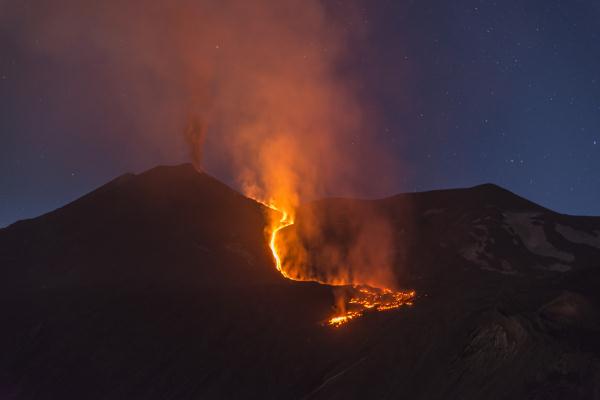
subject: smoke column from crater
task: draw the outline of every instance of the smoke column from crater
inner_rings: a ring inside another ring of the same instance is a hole
[[[1,4],[0,25],[16,33],[13,39],[26,47],[30,53],[53,62],[64,63],[65,68],[90,68],[90,86],[97,80],[102,82],[102,90],[75,89],[75,97],[118,105],[131,121],[132,140],[142,148],[168,149],[179,143],[182,149],[186,148],[197,167],[233,177],[244,193],[287,213],[293,222],[299,204],[332,194],[385,193],[398,170],[397,165],[372,137],[378,128],[376,115],[359,93],[360,79],[348,72],[349,55],[361,46],[361,38],[367,34],[358,8],[339,16],[326,2],[314,0],[235,0],[123,1],[40,0],[34,3],[25,3],[19,0],[4,0]],[[393,249],[381,248],[394,246],[387,220],[375,218],[364,227],[366,232],[357,232],[360,244],[351,255],[352,262],[360,262],[382,280],[390,280]],[[74,102],[72,115],[90,112]],[[331,251],[328,263],[343,262]],[[272,222],[271,231],[280,217],[276,216]],[[303,224],[311,225],[308,214]],[[315,233],[314,240],[322,239]]]

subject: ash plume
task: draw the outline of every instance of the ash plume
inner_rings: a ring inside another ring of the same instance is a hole
[[[198,171],[202,171],[202,160],[204,144],[206,137],[206,127],[198,118],[192,118],[185,132],[185,137],[190,150],[190,157],[194,166]]]
[[[398,289],[402,266],[396,258],[399,253],[397,247],[400,240],[390,221],[390,216],[374,208],[369,202],[353,200],[334,199],[318,201],[301,207],[296,224],[282,232],[280,240],[285,243],[281,254],[286,273],[295,279],[312,280],[335,285],[367,285],[379,288]]]
[[[1,4],[0,26],[13,33],[13,40],[38,57],[61,63],[66,67],[92,71],[85,77],[103,88],[90,92],[85,85],[74,85],[75,97],[87,102],[104,104],[122,112],[129,120],[131,140],[138,151],[161,154],[168,159],[187,152],[197,167],[234,179],[246,194],[293,214],[301,202],[332,194],[385,193],[397,167],[384,150],[377,146],[372,136],[378,128],[376,118],[363,111],[368,109],[357,92],[359,80],[344,68],[349,51],[359,48],[365,31],[358,10],[348,6],[344,14],[326,2],[315,0],[225,0],[125,1],[39,0],[28,4],[18,0],[4,0]],[[68,110],[69,115],[91,112],[83,108]],[[352,254],[353,261],[365,258],[360,254]],[[368,229],[383,235],[387,229]],[[189,124],[188,115],[198,116]]]

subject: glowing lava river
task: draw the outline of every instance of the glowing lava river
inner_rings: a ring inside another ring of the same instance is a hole
[[[333,316],[329,317],[326,324],[332,327],[339,327],[369,311],[384,311],[398,308],[402,306],[412,306],[414,299],[416,295],[415,291],[396,291],[386,288],[376,288],[365,285],[342,284],[317,281],[313,279],[305,279],[329,286],[344,288],[344,294],[342,304],[337,304],[337,309]],[[289,275],[283,267],[280,252],[277,245],[277,235],[283,229],[294,224],[294,220],[291,214],[280,209],[271,203],[259,202],[282,216],[279,220],[274,220],[268,231],[269,246],[276,264],[276,268],[285,278],[293,280],[303,280]]]

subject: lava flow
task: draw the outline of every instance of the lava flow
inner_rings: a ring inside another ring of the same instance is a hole
[[[270,208],[274,210],[279,211],[282,215],[278,225],[274,227],[272,227],[270,237],[269,246],[276,262],[276,267],[279,272],[288,279],[292,278],[286,274],[282,267],[282,263],[276,245],[276,241],[277,233],[284,228],[293,224],[293,220],[290,215],[284,211],[280,211],[273,206],[269,205]]]
[[[338,328],[351,320],[359,317],[369,310],[382,311],[398,308],[405,305],[412,306],[416,294],[415,291],[396,291],[385,288],[376,288],[364,285],[342,285],[319,281],[319,283],[334,286],[347,286],[349,292],[348,297],[347,304],[344,302],[336,314],[327,320],[327,325]],[[273,204],[259,201],[263,205],[281,214],[280,220],[274,219],[271,226],[268,231],[269,241],[269,246],[275,260],[277,269],[285,278],[295,280],[303,280],[290,276],[283,267],[279,250],[277,246],[277,234],[283,229],[295,223],[292,214],[280,209]]]
[[[344,311],[333,317],[329,318],[328,325],[338,327],[361,315],[370,310],[383,311],[397,308],[404,305],[408,306],[412,305],[416,294],[415,291],[395,291],[388,289],[381,289],[364,286],[353,286],[351,289],[352,292]]]

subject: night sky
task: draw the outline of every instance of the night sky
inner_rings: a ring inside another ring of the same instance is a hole
[[[356,77],[357,89],[378,117],[376,139],[401,160],[403,172],[388,193],[471,186],[490,181],[552,209],[569,214],[600,215],[600,2],[579,0],[497,1],[354,1],[366,33],[339,71]],[[93,47],[81,42],[74,57],[65,58],[32,50],[32,43],[24,44],[18,22],[0,20],[0,227],[55,209],[125,172],[140,172],[158,164],[173,164],[186,161],[188,152],[182,143],[147,140],[136,131],[145,129],[132,123],[128,113],[144,111],[124,108],[113,98],[131,95],[126,91],[116,93],[107,83],[111,75],[104,72],[114,67]],[[327,6],[332,18],[342,18],[347,4],[328,2]],[[206,165],[208,172],[229,183],[231,179],[215,165]]]

